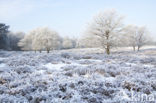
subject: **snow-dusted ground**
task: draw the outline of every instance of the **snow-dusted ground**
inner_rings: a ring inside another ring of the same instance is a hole
[[[41,53],[27,52],[4,51],[0,51],[0,102],[14,103],[18,102],[33,103],[113,103],[130,102],[138,100],[138,102],[142,102],[140,97],[135,97],[142,94],[147,96],[149,99],[143,98],[143,99],[148,102],[152,96],[156,96],[156,48],[146,48],[139,52],[133,52],[129,50],[125,50],[124,52],[120,51],[119,52],[115,51],[110,55],[108,56],[102,53],[104,51],[95,47],[91,49],[79,49],[58,51],[54,51],[48,54],[45,52]],[[134,95],[136,100],[132,100],[132,91]],[[151,100],[156,100],[156,97]],[[156,101],[152,101],[153,103]]]

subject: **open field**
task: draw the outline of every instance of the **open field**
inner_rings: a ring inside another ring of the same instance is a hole
[[[29,52],[0,51],[0,102],[14,102],[46,103],[104,103],[117,103],[135,101],[142,102],[142,99],[147,102],[151,101],[154,103],[156,99],[156,47],[146,47],[138,52],[134,52],[129,49],[119,48],[110,55],[109,56],[103,53],[103,50],[98,48],[86,49],[77,49],[57,51],[53,51],[48,54],[45,52],[41,53]],[[148,98],[136,97],[143,94]],[[136,99],[132,100],[132,93],[133,93]]]

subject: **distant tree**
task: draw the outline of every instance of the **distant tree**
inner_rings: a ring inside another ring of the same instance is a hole
[[[43,45],[41,39],[42,34],[40,32],[40,28],[37,28],[33,30],[30,32],[30,34],[32,37],[32,51],[33,49],[36,53],[36,51],[40,51],[40,53],[41,53],[43,49]]]
[[[35,31],[31,30],[33,31],[31,31],[27,34],[25,35],[23,39],[22,39],[18,42],[18,46],[21,47],[22,50],[33,50],[32,44],[34,39],[35,33]]]
[[[59,44],[59,36],[57,32],[53,30],[48,29],[50,28],[44,27],[46,28],[39,28],[38,35],[39,41],[40,39],[41,45],[40,45],[44,50],[45,48],[48,54],[50,50],[54,50],[56,47],[57,49],[57,47]]]
[[[71,38],[72,44],[73,47],[71,48],[76,48],[77,43],[78,39],[74,38]]]
[[[21,46],[23,50],[30,50],[39,51],[41,52],[42,50],[46,50],[48,54],[50,51],[51,50],[58,48],[59,45],[60,47],[60,38],[57,32],[46,27],[43,28],[37,28],[33,30],[30,32],[28,33],[30,34],[25,35],[24,39],[23,39],[19,42],[19,46]]]
[[[139,27],[134,25],[128,25],[125,30],[127,35],[126,38],[128,39],[125,39],[130,47],[131,46],[132,46],[134,51],[136,50],[136,46],[138,51],[139,51],[141,47],[149,42],[150,35],[149,34],[146,27],[142,26],[143,27]]]
[[[73,48],[74,45],[72,39],[71,39],[67,37],[63,39],[63,41],[62,45],[64,49],[69,49]]]
[[[136,50],[137,44],[137,31],[138,27],[134,25],[128,25],[125,29],[126,37],[125,35],[123,40],[125,40],[124,43],[124,44],[128,46],[132,46],[134,51]]]
[[[88,35],[90,36],[85,36],[78,40],[77,47],[81,47],[90,48],[97,47],[101,47],[101,43],[99,38],[97,36],[93,35],[92,36]]]
[[[143,26],[141,28],[140,26],[138,30],[137,43],[137,50],[139,51],[141,47],[148,43],[150,36],[148,33],[147,28]]]
[[[110,54],[110,49],[115,46],[117,46],[120,41],[120,37],[123,31],[123,25],[122,23],[123,17],[117,14],[118,13],[114,10],[106,10],[108,11],[101,12],[96,15],[93,20],[89,25],[88,30],[87,28],[86,34],[97,36],[100,40],[101,45],[105,50],[107,54]]]
[[[17,33],[9,32],[7,35],[10,49],[13,50],[20,50],[20,46],[19,48],[18,43],[22,38],[23,40],[25,33],[21,32],[15,32]]]
[[[9,26],[3,23],[0,23],[0,49],[8,49],[8,39],[7,34],[9,31],[8,32]]]
[[[56,46],[52,49],[59,50],[63,48],[62,44],[63,42],[63,38],[61,36],[57,35],[57,45],[54,45]]]

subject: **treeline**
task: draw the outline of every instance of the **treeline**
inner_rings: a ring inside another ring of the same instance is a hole
[[[24,38],[25,33],[21,32],[18,32],[14,33],[9,31],[9,26],[3,23],[0,23],[0,49],[9,50],[20,50],[22,49],[18,46],[18,42],[22,39]]]
[[[76,39],[71,38],[67,37],[62,37],[55,31],[48,28],[49,27],[37,28],[35,29],[26,34],[23,32],[18,32],[14,33],[9,31],[9,26],[3,23],[0,23],[0,49],[7,50],[20,50],[31,51],[31,50],[35,51],[39,51],[41,52],[46,50],[49,53],[50,50],[63,49],[68,49],[75,48],[76,46]]]
[[[147,45],[154,44],[154,40],[151,36],[146,26],[129,25],[124,24],[123,19],[125,18],[119,14],[114,10],[107,10],[103,12],[100,12],[96,15],[93,17],[92,21],[89,22],[83,37],[82,37],[81,41],[79,45],[83,47],[85,46],[96,47],[100,47],[104,49],[105,49],[106,53],[109,54],[110,54],[112,48],[115,47],[131,46],[132,47],[134,51],[139,51],[142,46]]]
[[[50,50],[66,49],[75,48],[76,41],[67,37],[65,38],[60,37],[60,36],[56,31],[52,30],[47,27],[43,27],[41,28],[37,28],[31,31],[22,39],[20,41],[18,44],[18,46],[20,46],[22,50],[30,50],[39,51],[41,52],[46,50],[48,54]]]
[[[83,36],[79,39],[75,39],[66,37],[66,38],[61,37],[57,31],[49,29],[48,27],[40,27],[30,31],[30,32],[26,34],[22,32],[13,33],[8,30],[9,28],[10,27],[2,23],[0,25],[0,49],[11,50],[26,50],[30,51],[30,50],[42,52],[43,51],[47,51],[48,54],[51,50],[67,49],[76,48],[97,47],[99,47],[105,49],[106,53],[110,54],[111,50],[113,47],[126,46],[131,46],[135,52],[135,49],[139,51],[141,47],[145,45],[154,44],[153,40],[146,26],[128,25],[124,24],[123,19],[123,17],[114,10],[107,10],[103,12],[100,12],[96,15],[93,18],[88,24],[85,31],[84,32],[84,36]]]

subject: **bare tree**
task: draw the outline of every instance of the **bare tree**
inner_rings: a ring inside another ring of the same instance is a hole
[[[148,43],[150,36],[145,26],[140,27],[133,25],[128,25],[125,30],[127,35],[126,34],[126,39],[125,39],[130,47],[131,46],[132,46],[134,51],[136,50],[136,46],[138,51],[139,51],[142,46]]]
[[[117,14],[118,13],[114,10],[106,10],[108,11],[101,12],[96,15],[93,20],[90,24],[87,31],[87,34],[92,35],[96,35],[100,40],[101,46],[105,49],[107,54],[110,54],[110,51],[111,47],[117,46],[120,41],[120,35],[122,34],[123,30],[123,25],[122,23],[123,17]]]
[[[148,41],[150,37],[148,34],[148,32],[145,26],[143,26],[138,29],[137,43],[137,50],[139,51],[142,46],[148,43]]]
[[[127,26],[126,26],[125,30],[126,36],[123,37],[124,43],[124,44],[128,46],[132,46],[132,47],[135,52],[137,45],[137,33],[138,27],[134,25],[129,25]]]

